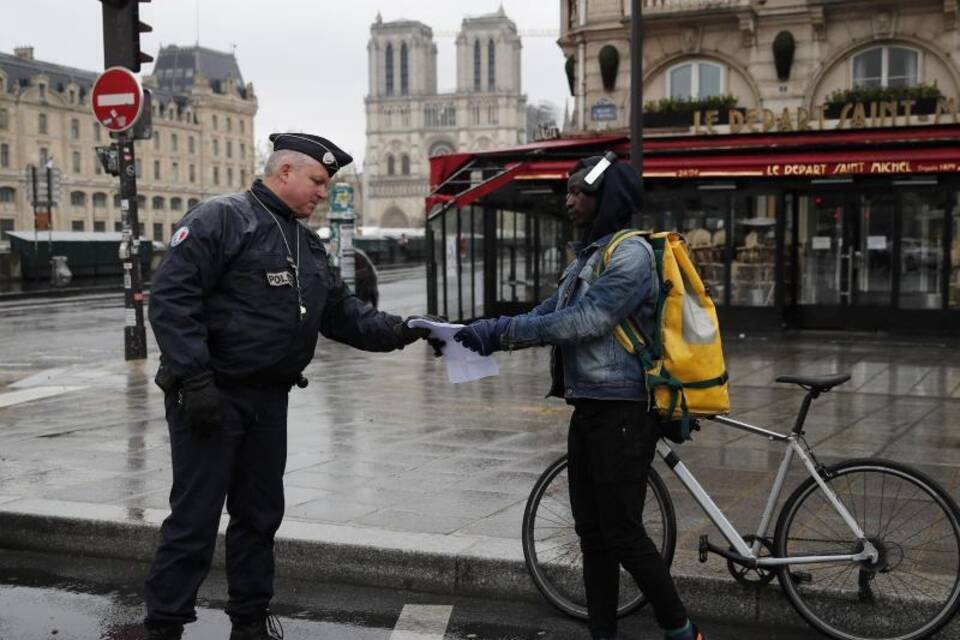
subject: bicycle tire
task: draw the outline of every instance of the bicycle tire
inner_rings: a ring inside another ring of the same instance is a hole
[[[952,619],[960,604],[960,511],[950,496],[933,479],[907,466],[882,459],[852,459],[828,467],[820,474],[881,554],[876,563],[870,561],[780,566],[777,580],[796,611],[818,631],[837,640],[916,640],[929,637]],[[863,549],[812,477],[807,479],[790,495],[780,512],[775,533],[775,555],[825,555],[831,553],[854,553]]]
[[[582,556],[569,505],[569,494],[566,471],[568,457],[564,455],[546,468],[535,484],[528,498],[523,518],[522,540],[525,563],[535,585],[548,602],[563,613],[578,619],[587,619],[587,610],[582,581]],[[644,523],[648,533],[664,557],[668,567],[672,563],[676,542],[676,517],[672,501],[660,475],[651,467],[648,477],[647,495],[644,511]],[[620,596],[617,614],[622,617],[645,605],[646,600],[621,567]],[[649,508],[654,504],[658,505],[656,509]]]

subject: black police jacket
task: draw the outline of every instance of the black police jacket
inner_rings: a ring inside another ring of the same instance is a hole
[[[272,212],[265,210],[250,191],[211,199],[198,205],[180,221],[167,253],[151,280],[149,318],[167,368],[180,381],[212,370],[219,382],[249,382],[294,384],[313,356],[319,334],[367,351],[389,351],[402,347],[393,327],[403,319],[379,311],[352,295],[330,267],[326,253],[318,237],[295,220],[287,206],[258,180],[251,189]],[[305,313],[301,319],[297,289],[291,262],[295,263],[299,235],[299,286]]]

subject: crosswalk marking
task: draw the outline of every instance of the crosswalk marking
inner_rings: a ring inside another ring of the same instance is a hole
[[[389,640],[443,640],[453,607],[444,605],[417,605],[405,604]]]

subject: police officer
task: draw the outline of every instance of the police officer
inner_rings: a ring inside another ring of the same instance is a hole
[[[427,330],[409,328],[402,318],[380,312],[354,296],[330,268],[321,240],[298,221],[310,216],[318,202],[326,197],[331,176],[353,159],[327,139],[305,133],[271,134],[274,150],[266,165],[263,180],[256,180],[248,191],[209,199],[187,213],[172,238],[168,252],[152,280],[149,316],[162,356],[157,382],[164,389],[172,453],[173,481],[170,497],[171,513],[162,526],[160,544],[146,580],[146,638],[153,640],[179,639],[185,623],[194,622],[196,594],[210,567],[224,500],[231,518],[226,533],[226,567],[229,595],[226,611],[232,620],[231,640],[256,640],[280,637],[267,610],[274,590],[273,537],[282,520],[288,393],[292,386],[307,386],[301,373],[313,357],[319,334],[367,351],[393,351],[427,336]]]

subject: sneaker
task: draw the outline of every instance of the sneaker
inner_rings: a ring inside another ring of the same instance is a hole
[[[672,635],[668,633],[665,634],[665,640],[705,640],[705,636],[700,632],[695,624],[691,623],[689,632],[681,635]]]
[[[283,631],[282,626],[276,616],[267,614],[264,618],[250,622],[234,622],[229,640],[283,640]]]
[[[183,627],[180,625],[166,625],[153,627],[149,626],[145,627],[145,631],[144,640],[180,640],[183,632]]]

